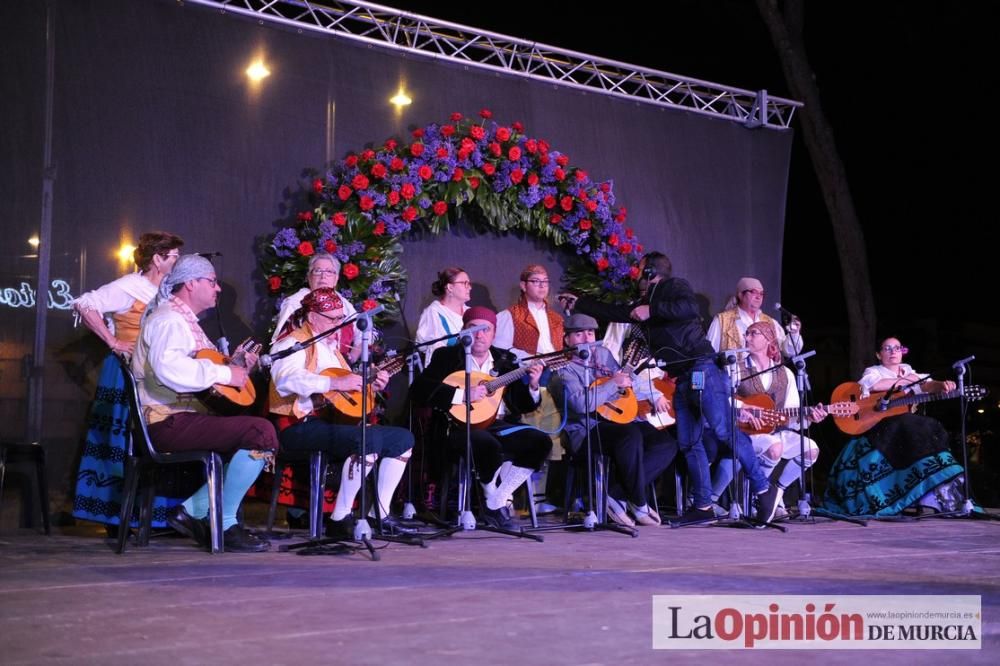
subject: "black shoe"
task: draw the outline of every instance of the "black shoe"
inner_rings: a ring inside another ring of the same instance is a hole
[[[484,507],[482,513],[483,521],[488,525],[494,527],[509,530],[520,531],[520,523],[515,519],[507,506],[504,506],[498,509],[491,509]]]
[[[419,531],[415,528],[404,525],[401,520],[391,515],[388,515],[382,518],[382,533],[390,536],[395,535],[415,534]]]
[[[166,521],[170,527],[183,535],[193,539],[202,547],[207,547],[210,541],[208,527],[205,521],[193,518],[186,510],[183,505],[177,505],[174,509],[169,512],[166,518]]]
[[[765,492],[757,496],[758,506],[756,520],[759,524],[766,524],[772,522],[775,516],[776,511],[779,505],[779,501],[783,492],[778,486],[771,484]]]
[[[337,521],[331,520],[327,521],[325,531],[325,536],[329,538],[343,540],[354,540],[354,535],[356,522],[351,514],[346,517]]]
[[[291,529],[309,529],[309,515],[307,511],[297,515],[286,509],[286,522],[290,530]]]
[[[685,513],[670,521],[670,527],[677,527],[704,524],[716,522],[717,518],[712,508],[702,509],[693,507],[688,509]]]
[[[263,552],[269,550],[270,543],[248,532],[241,525],[237,524],[225,530],[223,534],[223,544],[225,552]]]

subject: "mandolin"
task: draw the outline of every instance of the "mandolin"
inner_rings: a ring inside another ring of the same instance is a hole
[[[488,392],[485,397],[471,404],[469,424],[475,428],[486,428],[495,421],[506,387],[528,374],[531,365],[527,365],[494,378],[487,374],[476,372],[471,373],[470,380],[472,386],[484,385]],[[568,365],[573,359],[567,356],[556,356],[537,360],[535,364],[539,363],[553,371]],[[465,386],[465,370],[450,373],[442,382],[462,390]],[[450,407],[450,414],[461,423],[465,423],[466,412],[464,402]]]
[[[327,415],[337,422],[347,423],[351,422],[356,423],[362,419],[362,396],[361,391],[345,391],[333,389],[323,394],[314,394],[312,398],[315,412],[320,413],[330,407],[336,413]],[[383,371],[388,373],[390,377],[396,374],[405,366],[406,358],[391,351],[382,361],[369,367],[369,376],[372,380],[378,373]],[[353,374],[352,370],[340,368],[328,368],[318,373],[325,376],[337,378]],[[374,405],[374,389],[369,385],[367,404],[369,415]]]
[[[910,410],[912,406],[927,402],[951,399],[959,397],[958,389],[941,393],[902,394],[895,398],[890,398],[883,409],[880,403],[887,392],[872,392],[868,397],[862,397],[862,390],[860,384],[853,382],[846,382],[835,388],[830,401],[844,401],[856,404],[859,409],[854,414],[843,417],[835,417],[835,423],[842,432],[851,435],[858,435],[868,431],[885,418],[902,414]],[[973,401],[981,399],[987,395],[988,391],[985,387],[974,385],[965,388],[965,400]]]
[[[742,422],[738,423],[738,428],[749,435],[768,434],[772,432],[779,426],[785,425],[791,421],[797,422],[802,407],[775,409],[773,400],[767,394],[757,394],[740,398],[745,408],[762,421],[762,428],[755,428],[751,422]],[[858,412],[858,404],[849,401],[833,402],[825,406],[826,411],[835,418],[849,418]],[[810,410],[811,406],[803,409]]]
[[[248,373],[247,379],[242,387],[235,387],[223,384],[216,384],[196,394],[199,400],[213,413],[224,416],[230,416],[242,414],[252,406],[256,399],[256,391]],[[245,368],[244,357],[245,351],[254,347],[259,351],[261,345],[255,345],[251,340],[247,340],[238,347],[236,353],[229,357],[214,349],[208,348],[198,350],[193,358],[209,360],[218,365],[238,365]]]

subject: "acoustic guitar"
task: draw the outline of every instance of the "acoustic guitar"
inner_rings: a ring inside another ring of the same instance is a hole
[[[256,390],[248,374],[245,383],[240,387],[235,387],[223,384],[216,384],[196,394],[199,400],[213,413],[224,416],[240,415],[250,408],[256,400]],[[194,359],[207,359],[218,365],[228,365],[233,364],[245,367],[243,363],[243,351],[248,343],[243,343],[231,357],[226,356],[217,350],[208,348],[199,350],[194,354]],[[257,350],[261,349],[258,344]]]
[[[927,402],[951,399],[959,397],[959,392],[957,388],[951,391],[938,393],[904,394],[889,399],[884,408],[881,404],[885,391],[873,392],[867,397],[863,397],[860,384],[853,382],[846,382],[837,387],[832,394],[831,401],[844,401],[854,403],[859,407],[855,414],[844,417],[835,417],[835,423],[842,432],[851,435],[860,435],[869,430],[885,418],[902,414],[908,411],[915,405]],[[975,385],[965,387],[965,400],[974,401],[984,398],[989,393],[985,387]]]
[[[531,364],[517,369],[494,378],[484,373],[472,372],[470,378],[470,386],[483,385],[487,390],[487,395],[471,404],[469,424],[475,428],[486,428],[494,422],[503,398],[505,388],[528,374]],[[568,356],[556,356],[538,360],[532,366],[539,363],[553,371],[568,365],[573,359]],[[449,374],[442,383],[464,390],[465,384],[465,371],[461,370]],[[450,407],[450,413],[458,422],[465,423],[466,412],[464,402]]]
[[[798,422],[800,412],[803,408],[799,407],[776,410],[773,400],[767,394],[757,394],[740,398],[747,410],[762,422],[762,427],[756,429],[751,422],[742,422],[738,423],[738,428],[749,435],[768,434],[774,431],[778,427],[791,422]],[[856,414],[859,409],[858,404],[848,401],[832,402],[824,407],[827,412],[836,418],[848,418]],[[810,410],[811,406],[803,409]],[[806,416],[808,420],[808,411]]]
[[[609,421],[620,424],[628,424],[640,416],[659,430],[676,422],[672,401],[675,389],[673,380],[666,378],[662,380],[654,380],[654,386],[663,393],[669,404],[668,412],[656,412],[649,400],[638,400],[633,388],[627,387],[619,389],[617,396],[597,407],[596,412],[602,417]],[[634,371],[648,355],[643,342],[637,338],[633,338],[627,343],[622,355],[622,371],[630,376],[634,385],[642,381]],[[612,377],[597,378],[591,385],[591,389],[611,381]]]
[[[312,397],[315,413],[321,413],[325,410],[332,409],[334,413],[324,415],[329,418],[340,423],[359,423],[362,417],[362,394],[360,390],[354,391],[345,391],[333,389],[323,394],[314,394]],[[405,366],[406,358],[402,355],[396,355],[394,351],[389,353],[381,362],[369,366],[369,376],[373,379],[381,371],[388,373],[390,377],[396,374]],[[325,376],[337,378],[353,374],[352,370],[339,368],[328,368],[318,373]],[[369,415],[374,405],[374,389],[369,385],[367,402]]]

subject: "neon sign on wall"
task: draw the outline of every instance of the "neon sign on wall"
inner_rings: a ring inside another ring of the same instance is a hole
[[[27,282],[21,282],[20,288],[7,287],[0,290],[0,305],[12,308],[34,308],[36,301],[36,291]],[[65,280],[56,279],[51,282],[48,294],[48,309],[69,310],[74,299],[70,291],[70,286]]]

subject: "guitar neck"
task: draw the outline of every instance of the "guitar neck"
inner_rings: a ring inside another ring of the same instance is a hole
[[[959,393],[958,388],[951,391],[939,393],[926,393],[906,395],[896,398],[890,400],[888,409],[899,406],[911,405],[940,400],[950,399],[958,397]]]
[[[499,388],[507,386],[525,376],[529,372],[529,367],[523,367],[509,372],[494,379],[484,384],[485,388],[491,393]]]

